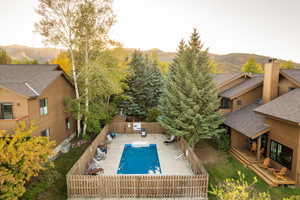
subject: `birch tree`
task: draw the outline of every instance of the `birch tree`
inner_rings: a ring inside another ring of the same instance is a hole
[[[94,65],[94,61],[97,54],[97,52],[105,50],[110,43],[108,32],[115,21],[115,17],[113,13],[112,6],[112,0],[83,0],[79,5],[76,15],[75,26],[75,33],[77,44],[79,50],[80,58],[83,58],[82,69],[83,73],[81,74],[84,76],[83,87],[84,108],[83,129],[82,133],[83,137],[86,134],[89,109],[90,96],[90,76],[91,66]]]
[[[79,90],[77,79],[77,68],[76,68],[74,52],[75,50],[75,27],[76,17],[79,1],[80,0],[39,0],[39,5],[36,11],[41,17],[39,21],[35,25],[35,30],[41,34],[44,38],[44,43],[49,44],[56,45],[67,49],[70,54],[71,58],[72,72],[72,77],[74,82],[75,90],[76,100],[78,100],[77,107],[77,136],[79,136],[81,132],[81,127],[80,120],[81,122],[80,105],[79,101],[80,97]]]

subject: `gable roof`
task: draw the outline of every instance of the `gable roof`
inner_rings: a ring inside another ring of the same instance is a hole
[[[269,126],[265,123],[265,116],[257,114],[253,110],[261,105],[261,103],[254,103],[256,104],[251,104],[241,109],[231,113],[226,114],[224,123],[228,126],[243,134],[247,136],[247,137],[254,138],[264,133],[269,130]]]
[[[266,115],[275,117],[281,119],[285,120],[299,124],[300,122],[300,88],[297,88],[265,104],[255,109],[255,112]]]
[[[290,79],[298,85],[300,85],[300,69],[283,69],[281,70],[280,71],[281,75],[285,76],[286,78]]]
[[[20,64],[12,65],[11,63],[6,65],[0,65],[0,86],[16,92],[17,93],[29,98],[39,96],[43,91],[45,89],[57,78],[63,74],[63,72],[58,65],[51,65],[47,64],[41,65],[32,64],[34,65]]]
[[[253,76],[247,80],[219,94],[219,96],[231,99],[237,96],[245,93],[252,89],[257,87],[263,85],[263,81],[264,77],[263,74],[259,74]]]
[[[226,84],[227,83],[228,83],[241,77],[245,74],[243,73],[222,73],[218,74],[212,74],[213,79],[215,83],[218,87],[220,87]]]

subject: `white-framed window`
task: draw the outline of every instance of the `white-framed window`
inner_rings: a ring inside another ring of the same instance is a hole
[[[71,129],[72,125],[70,117],[69,117],[65,119],[65,123],[66,129],[69,129],[67,130]]]
[[[41,136],[49,137],[50,135],[50,129],[49,128],[42,131],[41,132]]]
[[[44,99],[40,99],[40,115],[47,115],[48,113],[48,99],[46,98],[42,98]]]

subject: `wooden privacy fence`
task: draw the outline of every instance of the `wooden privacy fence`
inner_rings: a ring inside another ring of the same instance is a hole
[[[139,131],[134,130],[134,124],[139,123],[141,124],[141,128],[143,128],[145,129],[147,133],[154,134],[160,134],[166,131],[164,129],[159,123],[155,122],[115,122],[114,124],[114,122],[110,124],[110,131],[113,132],[119,133],[134,134],[139,133]]]
[[[207,200],[208,180],[208,175],[201,163],[199,159],[191,148],[187,144],[185,140],[181,139],[178,142],[178,146],[184,153],[195,175],[102,175],[96,176],[84,175],[87,167],[94,155],[97,147],[99,144],[105,142],[107,133],[111,131],[119,133],[135,133],[132,128],[132,122],[130,128],[126,122],[116,122],[109,125],[106,125],[100,133],[70,170],[66,176],[68,193],[68,198],[88,198],[92,197],[101,198],[154,198],[177,197],[189,197],[198,198],[203,200]],[[164,129],[157,123],[142,123],[142,128],[146,129],[148,133],[161,133]]]

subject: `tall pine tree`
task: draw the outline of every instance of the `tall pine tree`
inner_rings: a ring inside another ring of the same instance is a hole
[[[223,130],[218,128],[222,123],[222,119],[217,111],[219,107],[219,101],[216,87],[210,74],[210,69],[208,59],[207,51],[203,49],[203,45],[200,40],[198,32],[195,29],[191,36],[189,43],[185,44],[183,41],[180,43],[178,53],[171,66],[170,73],[168,77],[165,89],[161,98],[159,108],[162,114],[159,118],[161,125],[167,129],[170,134],[184,137],[193,148],[201,139],[207,138],[211,138],[220,134]]]
[[[158,106],[159,98],[161,94],[161,89],[163,85],[161,73],[157,67],[157,63],[139,51],[135,51],[132,56],[129,66],[131,74],[126,81],[128,88],[125,90],[124,95],[127,98],[121,102],[120,106],[123,110],[125,115],[134,117],[143,120],[147,117],[149,110],[153,108]]]

